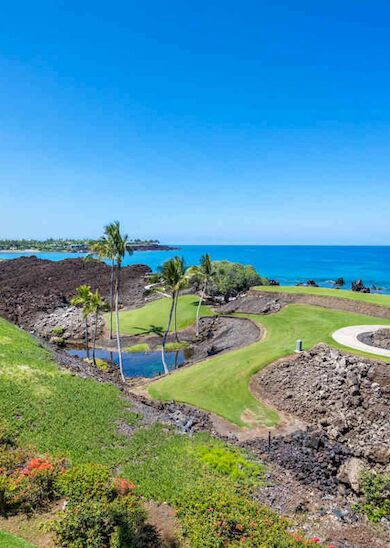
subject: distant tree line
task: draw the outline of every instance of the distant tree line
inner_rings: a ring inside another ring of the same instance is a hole
[[[98,240],[88,239],[71,239],[61,238],[59,239],[49,238],[44,240],[30,239],[0,239],[0,250],[11,251],[35,250],[43,252],[72,252],[89,253]],[[130,247],[135,247],[145,245],[157,245],[161,242],[155,239],[143,240],[138,238],[134,239],[128,240],[127,245]]]

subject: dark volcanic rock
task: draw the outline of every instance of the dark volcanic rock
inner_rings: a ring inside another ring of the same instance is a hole
[[[386,349],[390,349],[390,328],[384,328],[379,330],[372,332],[363,333],[358,335],[358,339],[362,342],[369,345],[377,347]]]
[[[281,362],[267,368],[257,376],[255,382],[277,407],[301,418],[307,422],[322,429],[331,441],[343,444],[354,457],[363,458],[373,465],[385,466],[390,464],[390,367],[385,363],[345,354],[321,344],[293,359]]]
[[[259,314],[268,314],[277,312],[281,309],[282,305],[280,302],[279,298],[275,298],[271,293],[265,294],[261,294],[256,291],[251,291],[244,295],[239,297],[235,300],[221,306],[221,311],[225,313],[237,312]]]
[[[259,438],[247,441],[241,445],[250,450],[268,462],[275,462],[280,466],[293,472],[295,477],[302,483],[329,492],[334,492],[338,485],[337,473],[341,465],[346,462],[350,453],[346,447],[339,443],[330,441],[323,431],[310,427],[307,431],[299,431],[293,434],[285,436],[279,436],[272,439],[270,445],[266,439]]]
[[[195,343],[190,346],[192,351],[190,361],[197,361],[213,355],[240,347],[246,346],[258,340],[261,334],[259,329],[254,322],[245,318],[240,318],[219,316],[201,318],[199,324],[199,335],[196,339],[193,326],[183,332],[180,336],[181,340],[186,340],[190,343]]]
[[[94,291],[97,287],[105,299],[108,300],[110,288],[110,269],[106,264],[96,260],[68,259],[61,261],[42,260],[35,257],[23,257],[0,262],[0,314],[9,320],[29,330],[35,330],[35,322],[42,322],[44,314],[52,314],[57,311],[60,318],[69,312],[70,299],[75,293],[76,288],[82,284],[90,285]],[[122,305],[137,306],[143,304],[144,281],[145,275],[151,272],[150,268],[144,265],[136,265],[122,268]],[[44,325],[42,333],[47,329]]]
[[[366,287],[361,279],[352,282],[352,291],[366,293],[370,293],[370,288]]]

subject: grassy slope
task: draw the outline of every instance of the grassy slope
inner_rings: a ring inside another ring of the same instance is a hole
[[[21,538],[10,534],[5,532],[0,531],[0,548],[31,548],[34,546],[33,545]]]
[[[341,348],[330,336],[335,330],[348,325],[367,324],[390,324],[390,320],[386,320],[342,311],[303,305],[290,305],[278,313],[267,316],[249,316],[254,320],[266,328],[267,334],[265,339],[242,349],[212,358],[188,368],[184,368],[167,377],[152,383],[148,390],[153,397],[165,400],[176,399],[213,412],[241,426],[252,420],[270,427],[278,422],[278,415],[253,397],[248,388],[249,381],[252,375],[270,363],[294,351],[296,339],[302,339],[306,350],[319,342],[324,342],[330,345]],[[245,412],[246,420],[242,419]]]
[[[299,545],[286,534],[286,525],[274,513],[263,509],[253,502],[251,493],[236,480],[227,476],[222,472],[205,467],[199,460],[198,453],[202,447],[226,447],[223,443],[212,439],[205,434],[188,437],[171,433],[162,427],[143,428],[130,438],[117,433],[117,420],[124,417],[133,422],[135,417],[124,409],[129,404],[122,401],[120,391],[113,387],[92,381],[81,379],[68,373],[61,372],[51,360],[49,354],[26,333],[0,318],[0,418],[17,434],[20,444],[32,444],[37,451],[70,457],[73,463],[91,461],[105,463],[116,469],[119,473],[137,484],[140,494],[160,502],[167,502],[176,507],[182,528],[192,546],[202,548],[216,546],[215,538],[205,540],[218,516],[208,513],[209,506],[219,506],[220,520],[226,515],[224,507],[231,512],[237,511],[246,521],[254,521],[264,529],[264,546],[290,547]],[[32,546],[28,544],[11,544],[17,540],[1,532],[0,539],[4,546]]]
[[[0,318],[0,416],[9,423],[19,436],[22,443],[31,443],[43,451],[48,451],[66,456],[77,462],[90,460],[110,464],[118,462],[125,453],[122,436],[116,433],[115,421],[123,417],[132,422],[134,415],[125,411],[125,403],[118,397],[119,391],[112,386],[81,379],[66,372],[60,372],[57,367],[51,360],[49,354],[43,349],[26,333]]]
[[[139,309],[120,311],[120,325],[121,333],[125,335],[131,335],[151,333],[157,328],[164,330],[167,324],[171,302],[170,298],[163,298],[152,302]],[[179,299],[177,314],[178,312],[178,329],[183,329],[193,323],[196,318],[196,308],[198,304],[198,297],[193,295],[182,295]],[[210,308],[202,305],[200,314],[204,316],[212,314]],[[116,329],[116,324],[114,321],[114,329]],[[108,317],[106,314],[106,320],[108,323]]]
[[[331,288],[295,286],[259,286],[252,289],[271,292],[282,292],[296,294],[304,294],[321,296],[342,298],[372,304],[390,307],[390,295],[376,294],[355,292],[348,290],[335,289]]]

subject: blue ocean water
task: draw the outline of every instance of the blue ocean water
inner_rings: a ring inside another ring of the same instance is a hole
[[[126,257],[124,265],[144,263],[154,270],[166,260],[175,255],[182,255],[188,265],[197,264],[202,254],[209,253],[213,260],[220,260],[224,259],[253,265],[261,275],[276,279],[283,285],[291,285],[313,279],[322,286],[331,286],[331,281],[343,276],[349,288],[352,281],[361,278],[366,285],[375,285],[384,289],[385,293],[390,293],[390,246],[298,246],[196,245],[182,245],[177,251],[141,251]],[[70,257],[80,257],[82,254],[60,253],[39,253],[38,257],[54,260],[59,260]],[[30,254],[0,253],[0,258],[13,258],[17,256]]]

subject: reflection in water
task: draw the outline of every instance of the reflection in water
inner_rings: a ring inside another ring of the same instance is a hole
[[[164,371],[161,360],[161,352],[123,352],[123,367],[125,376],[130,377],[152,377],[163,374]],[[166,361],[169,369],[173,370],[182,366],[185,360],[184,350],[180,350],[173,352],[166,352]],[[108,350],[96,348],[96,357],[108,361],[110,361],[118,365],[118,353]],[[69,354],[83,358],[87,357],[86,349],[72,348],[66,350]]]

